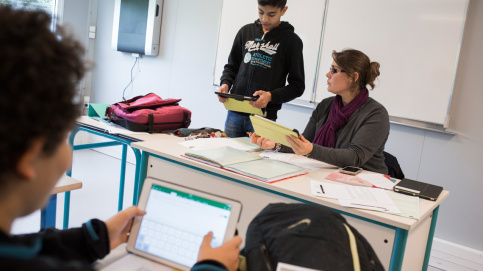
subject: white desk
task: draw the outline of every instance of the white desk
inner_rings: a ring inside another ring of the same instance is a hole
[[[368,239],[386,269],[391,270],[425,270],[434,233],[435,223],[439,206],[450,194],[444,190],[436,202],[420,200],[420,221],[379,212],[352,208],[341,207],[336,200],[315,197],[310,194],[310,179],[330,182],[324,178],[337,168],[328,167],[311,171],[309,174],[269,184],[222,169],[211,166],[181,157],[189,149],[177,143],[185,139],[161,134],[161,139],[135,143],[131,146],[143,151],[143,160],[147,162],[147,170],[142,172],[141,181],[146,177],[152,177],[176,183],[238,200],[243,203],[243,208],[238,229],[240,236],[245,236],[247,227],[250,222],[268,203],[279,202],[307,202],[327,206],[343,214],[349,222],[353,226]]]
[[[82,188],[82,182],[81,182],[70,177],[64,175],[59,181],[56,185],[51,193],[51,197],[46,207],[41,212],[41,228],[50,227],[55,227],[56,215],[57,195],[58,193],[69,192],[78,189]]]

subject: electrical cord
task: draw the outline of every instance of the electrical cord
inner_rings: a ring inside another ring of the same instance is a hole
[[[133,70],[137,62],[139,57],[136,57],[135,61],[131,69],[131,79],[129,83],[125,88],[124,88],[122,97],[125,102],[126,100],[124,96],[125,94],[125,90],[129,87],[130,84],[131,85],[133,81],[133,75],[132,77],[133,71]]]

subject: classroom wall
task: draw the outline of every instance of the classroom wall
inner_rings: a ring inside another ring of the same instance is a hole
[[[483,224],[483,213],[480,208],[483,204],[481,175],[483,146],[483,110],[480,104],[483,99],[479,77],[482,72],[483,54],[480,47],[483,42],[483,1],[471,1],[467,21],[466,29],[452,103],[452,128],[457,132],[456,136],[392,124],[389,138],[385,149],[397,157],[407,177],[441,185],[452,194],[441,206],[436,230],[435,237],[478,250],[483,250],[483,236],[480,231]],[[225,117],[224,107],[217,101],[212,83],[217,37],[222,0],[164,0],[160,53],[158,57],[142,57],[134,69],[133,73],[134,83],[126,91],[125,98],[156,91],[162,98],[182,98],[181,105],[188,108],[193,112],[192,127],[210,127],[223,128]],[[91,102],[104,103],[113,103],[122,99],[122,92],[130,80],[130,72],[135,59],[128,54],[114,51],[111,47],[111,35],[114,0],[103,0],[98,3],[97,33],[94,58],[96,65],[93,71],[91,97]],[[285,104],[279,116],[280,123],[302,130],[313,109]],[[418,68],[418,63],[414,63],[414,73],[425,73]],[[253,14],[254,19],[258,16],[255,10]],[[410,76],[402,80],[411,80]]]

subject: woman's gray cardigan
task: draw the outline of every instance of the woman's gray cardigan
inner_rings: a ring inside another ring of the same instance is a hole
[[[314,144],[314,148],[308,157],[328,163],[339,167],[350,166],[362,167],[363,169],[384,174],[388,174],[388,170],[384,162],[383,150],[389,134],[389,118],[386,108],[372,98],[368,97],[365,103],[350,116],[346,124],[336,132],[336,137],[335,148],[329,148]],[[328,120],[329,112],[335,96],[324,99],[313,112],[311,117],[303,133],[304,137],[311,142],[323,124]],[[283,146],[281,152],[293,152],[291,148]]]

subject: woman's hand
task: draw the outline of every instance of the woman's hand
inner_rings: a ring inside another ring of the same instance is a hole
[[[221,263],[230,271],[235,271],[238,269],[239,261],[238,254],[239,256],[239,247],[243,240],[238,236],[236,236],[221,246],[216,248],[212,248],[210,243],[211,243],[214,233],[210,232],[206,235],[205,235],[200,248],[198,256],[198,261],[209,260],[215,260]]]
[[[110,242],[110,248],[111,250],[115,248],[120,244],[126,242],[128,238],[128,234],[131,228],[132,223],[134,216],[142,216],[146,214],[146,212],[142,210],[135,206],[130,207],[121,211],[105,222],[107,229]]]
[[[275,146],[275,142],[270,140],[263,137],[261,137],[255,134],[252,134],[250,138],[252,143],[257,144],[260,148],[265,149],[273,149]]]
[[[298,138],[292,135],[290,136],[286,136],[286,138],[288,142],[291,146],[295,154],[302,155],[306,155],[311,153],[313,149],[313,144],[309,141],[308,141],[301,133],[299,138]]]

